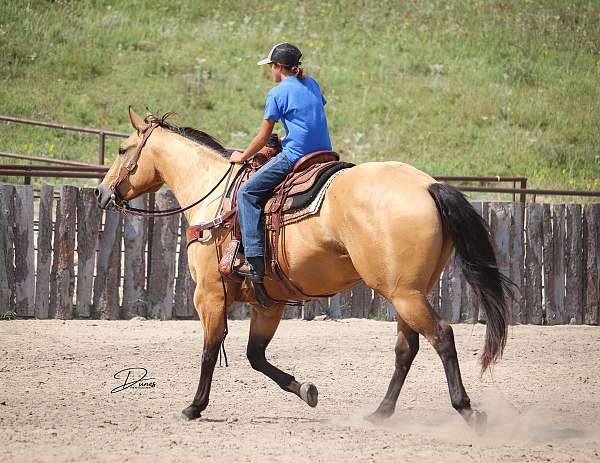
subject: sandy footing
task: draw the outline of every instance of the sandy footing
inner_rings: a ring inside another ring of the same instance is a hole
[[[394,366],[395,323],[361,320],[325,321],[283,321],[267,353],[269,360],[301,381],[313,381],[319,389],[319,405],[314,410],[250,367],[244,355],[249,323],[244,321],[231,322],[226,346],[231,366],[215,370],[210,406],[199,420],[188,422],[179,413],[192,399],[198,383],[203,329],[198,321],[46,321],[22,320],[0,323],[0,461],[173,461],[234,462],[255,461],[374,461],[463,462],[600,461],[600,327],[572,326],[551,327],[521,326],[511,328],[504,359],[481,379],[477,359],[483,344],[484,326],[454,326],[464,383],[474,405],[487,412],[489,421],[486,433],[477,437],[451,407],[441,362],[429,344],[424,340],[402,391],[394,417],[377,426],[362,418],[375,409],[385,392]],[[114,373],[129,367],[145,367],[155,387],[129,388],[115,394],[110,391],[124,381],[115,380]]]

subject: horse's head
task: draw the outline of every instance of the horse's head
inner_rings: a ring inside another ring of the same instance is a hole
[[[156,169],[155,154],[148,142],[150,135],[156,127],[149,118],[143,119],[129,107],[129,115],[132,125],[135,130],[127,139],[122,142],[119,148],[119,155],[112,165],[95,192],[100,208],[106,208],[113,201],[117,202],[130,200],[144,193],[157,191],[162,185],[164,181]]]

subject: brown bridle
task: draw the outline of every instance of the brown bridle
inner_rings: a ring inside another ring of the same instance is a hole
[[[155,122],[151,122],[142,132],[143,136],[141,141],[137,148],[135,153],[125,165],[121,167],[118,177],[111,183],[110,188],[111,191],[114,195],[121,183],[129,177],[131,173],[137,166],[142,150],[153,131],[159,124]]]
[[[145,120],[145,122],[150,124],[142,131],[143,136],[141,141],[137,148],[135,153],[127,163],[121,167],[118,177],[110,184],[111,197],[113,206],[120,212],[124,214],[130,214],[149,217],[161,217],[175,215],[183,212],[194,207],[203,201],[215,191],[223,181],[227,178],[227,182],[223,196],[226,194],[229,179],[233,171],[234,164],[231,164],[226,172],[216,185],[205,195],[201,198],[193,203],[185,207],[180,207],[158,211],[130,207],[127,202],[120,198],[119,199],[118,188],[122,182],[126,180],[137,166],[142,151],[154,129],[160,125],[155,119]]]

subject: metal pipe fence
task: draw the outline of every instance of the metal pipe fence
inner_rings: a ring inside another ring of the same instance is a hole
[[[125,138],[130,135],[124,132],[123,132],[100,129],[94,128],[74,126],[70,125],[40,121],[10,116],[0,115],[0,121],[11,122],[20,124],[37,126],[63,130],[94,134],[98,135],[98,165],[104,165],[105,160],[106,136]]]
[[[54,123],[10,116],[0,115],[0,121],[58,129],[98,135],[99,139],[98,156],[99,165],[77,161],[51,159],[39,156],[24,155],[0,151],[0,157],[6,157],[24,160],[45,162],[63,165],[63,169],[40,166],[12,165],[0,165],[0,175],[25,177],[25,184],[29,184],[32,177],[83,178],[102,178],[109,167],[104,167],[106,137],[115,137],[126,138],[129,134],[124,132]],[[497,183],[512,183],[512,188],[504,188],[481,186],[458,185],[457,188],[465,192],[473,192],[507,194],[512,196],[512,201],[516,201],[516,195],[519,195],[519,202],[526,204],[528,194],[535,199],[537,195],[552,196],[559,196],[600,197],[600,192],[596,191],[549,189],[527,189],[528,178],[523,176],[434,176],[435,180],[447,182],[474,182]]]

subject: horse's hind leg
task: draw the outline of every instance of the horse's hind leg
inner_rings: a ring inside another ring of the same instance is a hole
[[[397,325],[398,329],[397,339],[395,349],[395,370],[384,398],[378,408],[368,419],[375,421],[380,419],[387,418],[393,414],[395,410],[397,400],[411,365],[418,351],[419,345],[418,333],[413,330],[402,320],[398,319]]]
[[[315,386],[311,383],[298,383],[293,376],[286,373],[274,366],[266,360],[265,353],[266,349],[272,338],[279,324],[284,307],[284,306],[271,307],[267,310],[259,308],[253,307],[247,351],[247,356],[252,368],[263,373],[277,383],[281,389],[295,394],[312,407],[317,406],[318,396],[318,392]]]
[[[413,330],[423,335],[432,345],[440,357],[442,361],[446,376],[452,405],[470,425],[479,428],[485,420],[485,415],[472,409],[469,398],[463,385],[455,345],[452,327],[446,322],[440,319],[430,306],[425,296],[421,292],[413,291],[395,295],[393,303],[401,319]]]

